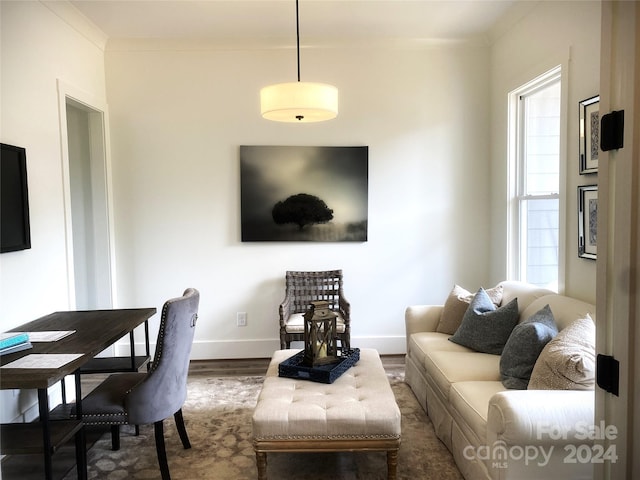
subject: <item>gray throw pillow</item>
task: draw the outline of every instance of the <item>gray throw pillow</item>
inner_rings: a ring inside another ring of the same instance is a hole
[[[520,324],[516,325],[505,345],[500,361],[500,369],[501,381],[506,388],[513,389],[527,389],[533,368],[539,356],[546,344],[558,334],[558,329],[549,305],[547,305]]]
[[[501,354],[505,344],[518,321],[519,316],[517,298],[505,305],[498,308],[494,305],[484,289],[480,288],[466,311],[460,326],[453,336],[448,339],[453,342],[483,353]]]

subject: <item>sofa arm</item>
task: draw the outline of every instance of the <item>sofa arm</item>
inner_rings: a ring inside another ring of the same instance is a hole
[[[560,390],[510,390],[496,393],[489,401],[487,425],[487,443],[491,445],[500,440],[507,445],[541,445],[592,444],[588,434],[594,429],[594,408],[595,400],[594,391]]]
[[[435,332],[443,309],[443,305],[413,305],[407,307],[405,311],[405,317],[406,337],[408,342],[411,334],[421,332]]]

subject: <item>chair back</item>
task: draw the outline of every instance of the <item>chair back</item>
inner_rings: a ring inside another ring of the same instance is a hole
[[[327,301],[331,310],[339,310],[340,306],[340,298],[343,294],[343,279],[342,270],[331,270],[329,271],[287,271],[285,276],[286,278],[286,294],[290,297],[289,310],[290,314],[306,312],[311,302],[320,300]]]
[[[169,417],[182,408],[187,394],[187,380],[191,349],[193,341],[199,303],[199,293],[196,289],[190,288],[184,291],[184,296],[168,300],[163,307],[155,354],[151,368],[145,379],[130,391],[125,400],[130,424],[148,424],[157,422]]]

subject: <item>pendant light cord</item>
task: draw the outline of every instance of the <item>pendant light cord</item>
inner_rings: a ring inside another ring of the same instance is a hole
[[[296,25],[297,47],[297,77],[299,83],[300,81],[300,44],[299,21],[298,0],[296,0]]]

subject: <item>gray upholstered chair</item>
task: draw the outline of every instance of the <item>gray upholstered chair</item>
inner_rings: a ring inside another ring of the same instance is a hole
[[[312,301],[323,300],[329,302],[329,307],[337,316],[337,335],[342,348],[350,349],[350,303],[346,300],[343,290],[343,277],[342,270],[331,270],[329,271],[287,271],[285,275],[286,286],[285,291],[285,298],[279,307],[280,339],[281,349],[290,348],[291,341],[304,341],[304,320],[303,316]]]
[[[119,426],[125,424],[135,425],[154,424],[155,438],[158,460],[163,480],[170,479],[164,440],[163,421],[173,415],[184,449],[191,448],[182,415],[182,407],[187,397],[187,379],[191,349],[193,341],[199,303],[199,292],[195,289],[190,288],[184,291],[183,296],[169,300],[163,306],[155,354],[149,372],[112,374],[102,383],[82,400],[82,414],[84,423],[92,425],[111,425],[112,449],[119,450]]]

